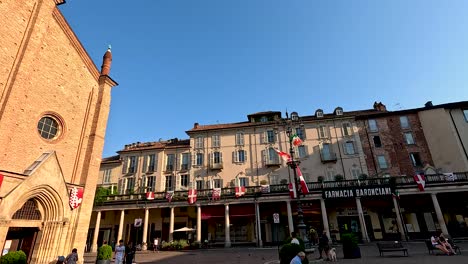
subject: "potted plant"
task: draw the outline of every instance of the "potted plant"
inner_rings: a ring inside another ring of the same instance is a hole
[[[317,180],[318,182],[323,183],[325,178],[323,177],[325,176],[318,176]]]
[[[339,174],[335,175],[334,179],[335,177],[335,181],[343,181],[344,179],[343,175]]]
[[[361,174],[360,174],[358,178],[360,180],[366,180],[368,178],[367,174],[363,174],[365,173]]]
[[[346,233],[342,235],[341,236],[341,241],[343,245],[343,250],[344,258],[346,259],[361,258],[361,254],[360,249],[358,245],[358,237],[353,233]]]
[[[0,257],[0,263],[3,264],[8,264],[12,263],[19,264],[26,264],[27,262],[27,258],[25,253],[21,250],[17,251],[11,251],[4,255]]]
[[[284,244],[279,253],[280,259],[280,264],[289,264],[294,257],[301,251],[304,251],[304,247],[296,244],[286,243],[288,244]],[[310,262],[308,261],[307,257],[302,261],[302,264],[306,264]]]
[[[102,246],[98,248],[97,257],[97,264],[110,264],[112,256],[112,247],[106,244],[103,244]]]

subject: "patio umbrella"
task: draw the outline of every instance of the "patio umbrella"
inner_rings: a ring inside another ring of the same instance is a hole
[[[175,232],[187,232],[193,231],[197,230],[192,228],[186,227],[185,227],[172,231]]]

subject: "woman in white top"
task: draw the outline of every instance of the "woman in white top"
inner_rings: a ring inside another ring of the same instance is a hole
[[[433,235],[431,238],[431,242],[433,247],[438,249],[445,253],[445,254],[450,255],[450,253],[445,246],[440,243],[439,238],[437,235]]]
[[[159,243],[159,239],[157,238],[154,239],[154,244],[153,251],[158,251],[159,253],[158,249]]]

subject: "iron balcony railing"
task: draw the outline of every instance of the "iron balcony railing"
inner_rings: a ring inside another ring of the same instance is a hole
[[[359,180],[326,181],[322,182],[307,182],[310,194],[319,193],[324,189],[371,186],[392,185],[397,189],[410,188],[418,186],[412,176],[395,176],[397,177],[374,178]],[[463,172],[450,175],[439,174],[435,175],[426,175],[426,187],[446,185],[459,185],[468,184],[468,172]],[[241,197],[250,198],[264,196],[275,196],[288,195],[289,191],[288,184],[268,185],[269,192],[266,191],[267,186],[250,186],[245,188],[245,194]],[[115,195],[110,195],[103,197],[104,204],[119,201],[125,201],[146,200],[146,193],[133,193],[135,194]],[[212,200],[213,189],[204,189],[202,190],[197,190],[197,200]],[[236,197],[235,187],[221,188],[221,198],[222,200]],[[188,190],[175,191],[171,201],[180,201],[188,199]],[[166,192],[154,192],[154,200],[149,200],[146,202],[162,203],[167,202]]]

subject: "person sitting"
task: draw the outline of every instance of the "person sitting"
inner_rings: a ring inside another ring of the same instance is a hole
[[[302,262],[305,258],[305,253],[301,251],[302,252],[300,252],[291,260],[290,264],[302,264]]]
[[[448,241],[444,236],[442,233],[440,233],[439,238],[439,243],[445,247],[450,253],[455,255],[456,253],[451,245]]]
[[[431,238],[431,243],[433,247],[438,249],[445,253],[445,254],[450,255],[450,253],[444,245],[443,246],[439,240],[439,236],[435,235],[434,234]]]

